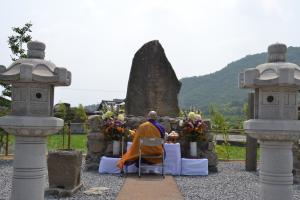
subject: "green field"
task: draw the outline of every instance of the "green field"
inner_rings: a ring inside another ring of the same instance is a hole
[[[48,150],[62,149],[67,148],[67,143],[68,139],[67,135],[64,136],[64,140],[63,139],[63,135],[52,135],[48,137]],[[85,135],[72,135],[71,140],[71,144],[70,146],[72,149],[76,149],[81,151],[84,153],[88,152],[87,151],[86,147],[87,141],[87,136]],[[63,141],[64,141],[64,145],[63,146]]]
[[[225,147],[227,146],[221,145],[216,145],[215,149],[219,160],[245,160],[245,157],[246,151],[245,147],[231,146]],[[48,137],[48,150],[62,149],[67,148],[67,141],[68,139],[66,134],[64,137],[64,147],[63,144],[63,137],[60,133],[60,135],[56,134],[57,135],[52,135]],[[87,143],[87,139],[86,135],[72,135],[71,140],[71,148],[79,150],[86,154],[87,149],[86,145]],[[10,135],[9,139],[9,143],[11,146],[14,142],[14,137]],[[258,152],[258,158],[259,156],[259,150]],[[228,153],[227,155],[227,151],[228,149]]]
[[[246,158],[246,148],[244,147],[234,146],[230,146],[226,147],[225,145],[216,145],[215,149],[219,160],[245,160]],[[257,159],[259,159],[259,153],[260,155],[259,149],[257,149],[257,153],[258,157]],[[228,154],[227,152],[228,150]]]

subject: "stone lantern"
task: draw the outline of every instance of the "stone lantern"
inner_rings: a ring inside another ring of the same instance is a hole
[[[0,81],[4,83],[8,83],[12,84],[12,95],[11,114],[0,118],[0,126],[9,133],[16,135],[14,167],[11,200],[39,200],[44,199],[44,193],[46,170],[46,152],[47,136],[56,133],[62,128],[64,123],[62,119],[52,117],[54,94],[54,86],[68,86],[71,82],[71,73],[64,68],[60,68],[51,62],[44,60],[45,52],[45,43],[34,41],[27,44],[28,49],[27,58],[18,60],[12,63],[7,69],[3,66],[0,67]]]
[[[260,191],[261,199],[268,200],[292,200],[293,180],[292,170],[293,168],[292,147],[293,141],[297,140],[300,136],[300,121],[298,121],[297,102],[297,95],[300,88],[300,67],[295,64],[286,62],[286,55],[287,47],[283,44],[273,44],[268,47],[268,62],[264,64],[259,65],[255,68],[250,68],[241,73],[239,79],[239,88],[251,88],[255,89],[255,118],[244,122],[244,128],[246,133],[260,141],[261,152],[260,175]]]

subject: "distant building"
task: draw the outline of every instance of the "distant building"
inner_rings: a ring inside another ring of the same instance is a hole
[[[114,99],[112,100],[102,100],[97,109],[98,112],[100,112],[104,110],[114,110],[118,112],[120,111],[121,106],[124,106],[125,104],[125,99]]]

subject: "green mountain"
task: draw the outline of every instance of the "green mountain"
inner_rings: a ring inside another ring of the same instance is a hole
[[[249,55],[239,60],[232,62],[222,69],[214,73],[202,76],[197,76],[184,78],[180,80],[182,84],[181,90],[179,94],[179,104],[181,108],[187,109],[194,106],[199,108],[206,113],[210,104],[224,105],[228,104],[233,105],[242,105],[247,99],[247,94],[250,90],[242,89],[238,89],[238,74],[247,68],[251,68],[255,67],[260,64],[265,63],[267,59],[267,53],[261,53],[259,54]],[[300,47],[288,47],[287,54],[287,61],[298,64],[300,67]]]

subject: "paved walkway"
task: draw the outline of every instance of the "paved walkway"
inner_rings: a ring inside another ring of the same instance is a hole
[[[122,188],[117,197],[117,200],[159,200],[183,200],[183,197],[178,188],[177,184],[172,176],[165,176],[165,179],[158,175],[144,175],[140,178],[135,175],[128,175]]]

